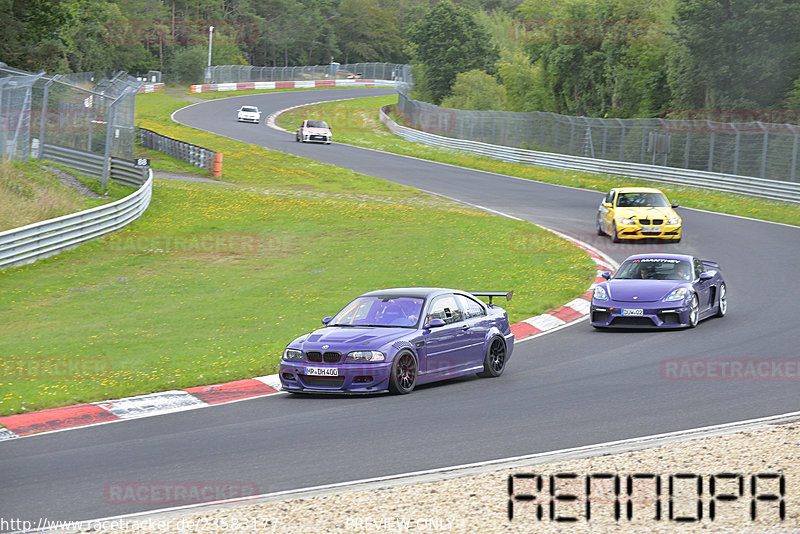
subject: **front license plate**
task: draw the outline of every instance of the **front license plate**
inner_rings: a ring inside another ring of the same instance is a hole
[[[306,367],[306,374],[310,376],[338,376],[338,368],[314,367]]]
[[[622,315],[625,316],[643,316],[643,309],[622,309]]]
[[[661,231],[661,227],[655,226],[643,226],[640,231],[651,232],[659,232]]]

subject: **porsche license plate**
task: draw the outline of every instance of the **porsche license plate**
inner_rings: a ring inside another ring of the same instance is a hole
[[[643,309],[635,309],[625,308],[623,309],[622,310],[622,315],[625,316],[643,316]]]
[[[643,226],[640,231],[651,232],[659,232],[661,231],[661,227],[655,226]]]
[[[316,367],[306,367],[306,374],[310,376],[338,376],[338,368]]]

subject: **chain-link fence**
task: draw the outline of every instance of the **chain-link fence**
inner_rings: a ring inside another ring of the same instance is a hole
[[[272,81],[292,81],[338,79],[370,79],[395,80],[411,84],[411,70],[410,65],[386,63],[364,63],[346,64],[332,63],[328,65],[285,67],[262,67],[235,65],[212,66],[206,68],[204,83],[230,83]]]
[[[672,120],[655,118],[637,119],[604,119],[568,116],[545,112],[526,112],[472,111],[444,108],[411,99],[401,90],[398,108],[410,127],[456,139],[463,139],[532,150],[635,163],[642,163],[796,182],[800,177],[798,157],[800,126],[757,122],[726,123],[700,119],[692,120]]]
[[[47,76],[43,73],[33,74],[8,67],[0,62],[0,157],[17,160],[26,160],[29,156],[39,158],[47,154],[48,146],[64,149],[59,152],[79,159],[81,152],[95,157],[102,156],[104,162],[100,174],[104,186],[108,176],[111,158],[132,159],[135,139],[134,122],[135,95],[143,84],[121,71],[111,78],[103,78],[91,87],[92,73],[82,73],[66,76]],[[70,165],[70,161],[61,162]]]

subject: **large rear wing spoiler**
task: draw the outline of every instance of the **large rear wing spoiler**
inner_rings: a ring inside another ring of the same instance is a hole
[[[715,269],[719,269],[720,267],[718,263],[713,261],[705,260],[700,260],[703,265],[714,268]]]
[[[514,290],[506,292],[502,291],[469,291],[467,292],[475,296],[484,296],[489,298],[489,305],[492,306],[492,297],[505,297],[506,301],[510,301],[513,295]]]

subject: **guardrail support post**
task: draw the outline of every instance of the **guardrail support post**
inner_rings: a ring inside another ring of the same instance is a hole
[[[56,75],[46,82],[43,91],[43,98],[41,111],[39,141],[39,147],[37,159],[41,160],[44,146],[47,120],[47,111],[50,86],[62,75]]]

